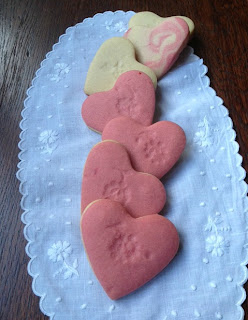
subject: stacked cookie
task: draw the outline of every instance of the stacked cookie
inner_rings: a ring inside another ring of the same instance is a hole
[[[166,201],[166,193],[160,180],[176,163],[184,149],[186,141],[184,132],[177,124],[167,121],[162,121],[152,124],[155,107],[155,91],[158,78],[162,77],[171,67],[185,46],[194,28],[194,24],[189,18],[183,17],[162,18],[150,12],[142,12],[135,15],[130,19],[129,28],[123,38],[112,38],[103,43],[96,54],[89,68],[84,89],[89,96],[82,105],[82,116],[88,127],[102,134],[102,141],[93,147],[89,154],[85,165],[82,184],[81,207],[82,214],[81,223],[82,238],[89,261],[99,281],[110,298],[117,299],[126,295],[140,287],[160,272],[173,258],[178,250],[179,238],[175,227],[169,220],[159,215]]]

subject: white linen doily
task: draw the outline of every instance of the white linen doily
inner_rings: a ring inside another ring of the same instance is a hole
[[[128,21],[134,13],[118,11],[98,14],[67,30],[43,61],[29,90],[22,115],[19,170],[17,176],[21,182],[20,191],[23,195],[21,205],[24,211],[22,221],[26,224],[24,234],[28,242],[26,250],[31,259],[28,266],[28,272],[33,278],[33,292],[40,297],[40,309],[53,320],[106,319],[165,320],[205,319],[241,320],[245,316],[241,305],[246,295],[242,286],[247,279],[247,213],[248,209],[247,186],[244,181],[245,171],[241,166],[242,158],[238,153],[239,146],[235,141],[235,132],[223,102],[209,86],[210,81],[206,75],[207,69],[202,60],[193,54],[193,50],[187,46],[172,70],[160,80],[158,85],[155,121],[162,120],[174,121],[184,129],[187,139],[186,148],[181,159],[163,180],[168,198],[163,214],[176,225],[180,235],[181,243],[179,252],[169,266],[155,278],[137,291],[117,301],[111,301],[104,292],[94,275],[89,264],[82,244],[79,225],[80,217],[80,192],[83,167],[89,151],[102,138],[98,134],[88,129],[81,117],[81,106],[86,96],[83,89],[88,67],[98,48],[105,40],[114,36],[122,36],[126,30]]]

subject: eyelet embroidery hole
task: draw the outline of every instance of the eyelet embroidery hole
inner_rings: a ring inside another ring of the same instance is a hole
[[[213,288],[217,288],[217,284],[215,282],[211,282],[210,281],[209,286]]]
[[[197,310],[194,311],[194,316],[198,318],[202,316],[201,315],[199,311]]]
[[[177,311],[173,310],[172,309],[171,314],[173,317],[177,317],[178,314]]]
[[[112,304],[109,308],[109,311],[110,313],[115,310],[115,306],[113,305]]]
[[[215,315],[216,318],[219,319],[223,319],[223,317],[221,313],[220,312],[216,312]]]

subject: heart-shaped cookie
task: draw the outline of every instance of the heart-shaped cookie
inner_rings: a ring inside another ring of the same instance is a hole
[[[137,60],[153,70],[158,78],[162,77],[173,65],[181,52],[185,47],[189,39],[189,28],[184,19],[177,17],[170,17],[160,24],[153,28],[142,26],[134,26],[127,31],[124,36],[131,41],[135,49]]]
[[[84,102],[82,108],[82,116],[88,127],[98,132],[102,132],[107,123],[114,118],[121,116],[127,116],[144,125],[150,125],[152,122],[155,106],[155,92],[153,84],[150,78],[144,72],[133,70],[124,73],[118,78],[114,86],[111,90],[104,92],[100,92],[90,95]]]
[[[117,141],[125,146],[129,154],[133,168],[138,171],[149,173],[159,178],[169,171],[179,158],[184,149],[186,141],[185,133],[181,127],[174,123],[169,121],[161,121],[149,126],[144,126],[127,117],[120,117],[112,120],[106,125],[102,134],[102,140],[111,139]]]
[[[146,11],[142,11],[144,12],[138,12],[137,14],[133,15],[129,21],[129,28],[131,28],[135,26],[138,26],[155,27],[164,22],[169,17],[164,18],[159,16],[156,14],[152,12]],[[194,23],[190,18],[183,16],[176,16],[183,19],[185,20],[185,21],[188,25],[190,33],[191,35],[194,31],[194,27],[195,29]]]
[[[107,91],[113,88],[114,85],[119,76],[123,73],[132,70],[137,70],[146,73],[151,79],[156,89],[157,81],[156,76],[153,71],[149,68],[138,62],[135,58],[135,52],[134,48],[132,44],[129,40],[119,37],[114,37],[104,42],[99,49],[90,65],[87,76],[84,89],[85,93],[89,95],[98,92]]]
[[[134,219],[120,203],[109,200],[98,200],[89,205],[83,213],[81,221],[81,230],[84,246],[93,271],[109,297],[114,300],[118,299],[130,293],[143,285],[150,280],[166,267],[174,257],[179,247],[179,238],[175,227],[169,220],[157,214],[142,217]]]
[[[160,180],[152,175],[144,173],[139,173],[132,168],[128,153],[124,147],[117,142],[106,140],[94,146],[90,152],[86,161],[83,175],[81,199],[81,212],[85,209],[88,204],[97,199],[110,199],[120,202],[130,213],[134,217],[159,213],[165,204],[166,198],[166,194],[163,185]]]

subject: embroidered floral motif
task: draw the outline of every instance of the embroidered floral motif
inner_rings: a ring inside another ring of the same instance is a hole
[[[211,231],[215,230],[216,226],[217,225],[221,223],[222,221],[220,217],[218,217],[212,218],[210,215],[208,218],[208,221],[206,225],[205,226],[204,230],[207,231]]]
[[[74,275],[79,276],[77,269],[78,267],[78,262],[76,258],[71,266],[66,260],[72,253],[72,249],[70,244],[66,241],[59,241],[55,243],[48,249],[47,253],[49,257],[49,259],[53,261],[54,263],[61,262],[63,263],[61,267],[54,273],[54,277],[58,275],[59,274],[63,274],[63,278],[66,279],[70,278]]]
[[[194,142],[198,145],[202,147],[207,147],[212,145],[214,141],[212,140],[214,139],[212,133],[216,131],[218,131],[218,129],[211,128],[211,127],[206,117],[206,115],[203,120],[198,125],[199,131],[195,133]]]
[[[121,32],[126,32],[128,28],[127,29],[126,23],[125,25],[123,21],[119,21],[121,22],[116,23],[113,28],[114,31]]]
[[[128,28],[126,24],[122,21],[120,21],[116,23],[113,26],[113,20],[109,20],[111,21],[105,21],[104,26],[107,30],[114,31],[122,33],[127,31]]]
[[[52,154],[52,152],[56,149],[58,145],[57,142],[59,133],[57,131],[51,130],[45,130],[40,133],[39,138],[38,138],[41,144],[42,145],[38,148],[40,149],[42,154]]]
[[[61,241],[57,241],[59,242],[53,244],[51,248],[49,248],[47,254],[48,252],[49,259],[53,261],[54,262],[62,261],[68,257],[72,253],[72,249],[69,243],[65,241],[62,243]]]
[[[230,227],[218,227],[219,225],[223,223],[223,222],[220,217],[214,217],[208,216],[208,221],[204,228],[204,231],[208,232],[211,234],[205,239],[206,243],[205,247],[207,252],[212,254],[211,255],[214,257],[219,257],[224,255],[225,251],[227,251],[230,245],[229,241],[225,239],[225,238],[221,232],[230,231]]]
[[[111,25],[112,27],[113,20],[108,20],[110,21],[105,21],[104,25],[103,25],[106,29],[107,30],[111,30]]]
[[[71,69],[69,65],[64,63],[56,63],[54,67],[54,72],[53,74],[49,74],[48,76],[52,82],[53,81],[58,82],[66,76],[66,74],[68,74],[70,70]]]
[[[227,247],[229,247],[229,241],[226,241],[223,236],[217,235],[212,235],[206,239],[206,251],[216,257],[218,256],[222,256]]]

